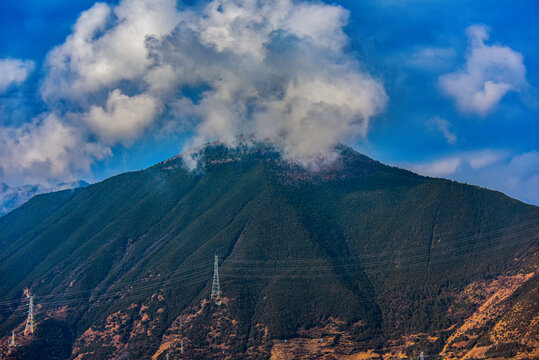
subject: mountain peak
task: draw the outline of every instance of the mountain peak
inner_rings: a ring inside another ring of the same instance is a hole
[[[407,179],[413,178],[417,179],[422,177],[409,171],[385,165],[367,156],[360,153],[348,145],[340,144],[334,147],[336,158],[330,162],[322,160],[307,167],[290,161],[275,147],[269,143],[246,141],[238,141],[237,145],[231,146],[221,142],[212,142],[177,155],[158,164],[156,166],[163,169],[188,168],[202,170],[237,163],[243,163],[254,162],[265,163],[269,170],[278,178],[281,183],[296,184],[306,182],[311,183],[358,178],[369,178],[373,181],[378,178],[383,178],[393,175],[397,175]],[[197,166],[187,166],[195,162]]]

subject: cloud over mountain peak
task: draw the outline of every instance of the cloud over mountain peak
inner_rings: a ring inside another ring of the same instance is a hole
[[[349,13],[340,6],[279,0],[262,2],[247,0],[214,0],[201,7],[188,7],[179,11],[174,0],[123,0],[117,6],[98,3],[81,14],[67,39],[48,54],[41,94],[49,110],[26,128],[0,128],[3,150],[1,156],[14,162],[31,157],[28,152],[53,134],[47,132],[54,118],[54,129],[66,129],[55,147],[63,150],[50,153],[43,161],[32,156],[31,166],[57,169],[39,173],[44,177],[62,177],[80,169],[79,163],[88,164],[111,153],[111,147],[120,144],[128,146],[145,134],[159,132],[166,124],[168,131],[187,132],[194,134],[186,146],[193,146],[213,139],[232,143],[238,134],[253,134],[256,140],[273,142],[289,160],[305,165],[334,158],[333,146],[367,134],[370,119],[383,110],[387,97],[382,83],[363,70],[357,60],[345,51],[348,38],[342,28],[347,24]],[[18,168],[8,167],[2,160],[0,171],[7,177],[20,175]]]

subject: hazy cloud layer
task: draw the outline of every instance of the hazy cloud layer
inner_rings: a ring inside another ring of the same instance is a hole
[[[317,165],[334,159],[333,146],[367,134],[370,119],[384,109],[386,97],[383,85],[363,70],[357,60],[344,50],[348,40],[343,30],[350,14],[340,6],[279,0],[261,2],[252,0],[215,0],[200,8],[177,9],[175,0],[123,0],[116,6],[98,3],[81,14],[64,43],[51,50],[47,57],[41,95],[50,110],[31,123],[18,128],[0,128],[2,147],[0,170],[6,179],[33,174],[47,178],[61,178],[88,168],[93,161],[109,155],[114,144],[130,145],[143,136],[164,131],[189,131],[195,133],[188,146],[218,139],[233,146],[238,134],[249,134],[256,140],[271,141],[289,159],[304,165]]]
[[[26,60],[14,59],[6,58],[8,59],[0,59],[0,93],[4,92],[9,86],[23,83],[34,68],[34,62],[30,60]]]
[[[431,162],[415,164],[408,164],[407,167],[423,175],[438,177],[441,177],[455,174],[459,168],[464,166],[476,170],[501,160],[508,156],[504,152],[487,149],[488,150],[477,151],[457,154],[437,159]]]
[[[532,204],[539,205],[539,152],[533,151],[513,155],[500,151],[486,149],[486,150],[455,154],[431,161],[433,162],[414,164],[406,164],[403,166],[424,175],[439,177],[448,177],[456,180],[475,184],[503,192],[511,196]]]
[[[520,91],[526,83],[525,78],[525,68],[522,55],[506,46],[484,44],[489,39],[488,28],[481,25],[473,25],[466,30],[469,40],[469,48],[464,67],[460,70],[444,75],[439,78],[441,88],[456,101],[457,105],[462,111],[484,115],[493,109],[508,91]]]
[[[401,56],[408,65],[411,66],[423,69],[434,70],[444,69],[448,67],[456,56],[456,51],[452,48],[448,48],[427,46],[425,47],[420,47],[411,52],[405,53]]]

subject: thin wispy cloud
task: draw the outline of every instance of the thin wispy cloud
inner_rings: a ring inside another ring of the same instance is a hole
[[[413,164],[413,163],[404,164],[405,167],[409,168],[418,173],[424,175],[438,177],[443,177],[455,174],[459,170],[463,167],[468,167],[475,170],[480,169],[486,166],[490,165],[507,157],[506,152],[488,149],[483,150],[459,153],[442,157],[429,162]]]
[[[429,70],[438,70],[447,68],[452,62],[456,56],[456,50],[448,47],[442,47],[424,46],[416,49],[410,53],[406,53],[403,57],[408,65],[419,68]]]
[[[539,157],[539,152],[532,151],[514,154],[510,154],[506,151],[486,149],[483,150],[457,153],[446,155],[428,162],[414,163],[403,163],[402,166],[420,174],[435,177],[445,177],[460,181],[474,184],[501,191],[508,195],[532,204],[539,204]]]
[[[24,60],[7,58],[5,59],[0,59],[0,93],[6,91],[10,86],[17,85],[25,81],[29,75],[33,70],[35,65],[33,61],[29,60]]]
[[[456,134],[452,131],[450,129],[452,126],[449,121],[443,118],[437,116],[427,121],[427,126],[433,131],[437,131],[441,133],[449,144],[455,144],[457,138]]]
[[[439,177],[445,177],[449,175],[454,174],[463,161],[460,157],[449,157],[442,159],[436,160],[428,163],[424,163],[416,164],[409,166],[412,170],[420,174],[428,176]]]

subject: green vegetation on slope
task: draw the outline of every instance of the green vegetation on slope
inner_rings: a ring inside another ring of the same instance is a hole
[[[66,321],[77,338],[90,327],[103,326],[110,315],[133,304],[146,304],[157,325],[150,336],[128,337],[141,315],[133,311],[122,329],[132,358],[153,353],[166,329],[184,311],[210,293],[213,253],[221,257],[223,292],[230,300],[230,315],[239,320],[241,344],[236,351],[245,350],[255,325],[264,324],[273,338],[292,337],[300,327],[312,327],[331,318],[343,320],[365,347],[377,346],[390,337],[412,331],[440,330],[454,322],[446,310],[452,295],[472,281],[521,268],[522,264],[514,260],[538,243],[539,209],[492,191],[445,180],[422,177],[401,169],[388,167],[343,147],[341,159],[331,168],[314,173],[284,163],[277,154],[263,148],[230,150],[218,145],[205,148],[202,158],[205,167],[189,173],[177,157],[142,171],[123,174],[82,189],[37,196],[28,203],[0,219],[0,336],[8,333],[21,322],[22,307],[14,306],[25,287],[30,287],[46,310],[55,310],[67,304],[69,315]],[[166,299],[161,306],[150,300],[156,292]]]

